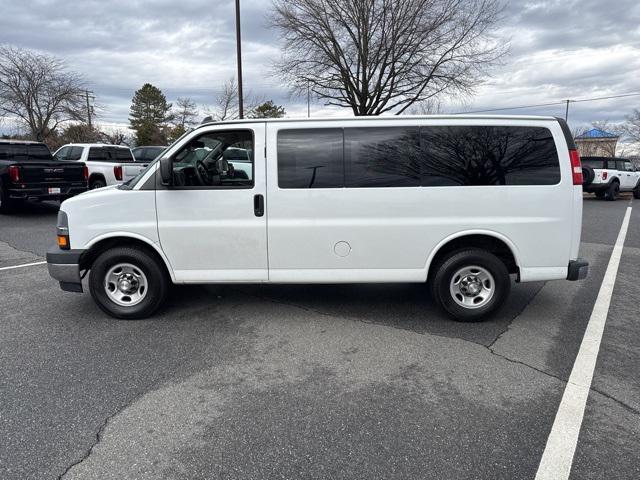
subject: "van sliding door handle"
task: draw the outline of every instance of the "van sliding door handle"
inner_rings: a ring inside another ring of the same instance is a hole
[[[259,194],[255,194],[257,195],[254,195],[254,212],[255,216],[260,217],[264,216],[264,199],[263,195]]]

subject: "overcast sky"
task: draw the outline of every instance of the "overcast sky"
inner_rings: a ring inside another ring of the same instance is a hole
[[[225,80],[233,76],[235,68],[234,0],[101,0],[0,0],[0,43],[40,50],[63,58],[69,67],[85,76],[99,103],[106,107],[99,120],[106,124],[125,124],[134,91],[146,82],[157,85],[172,102],[179,96],[191,97],[200,105],[210,104]],[[640,2],[636,0],[508,0],[506,14],[498,34],[511,42],[511,51],[504,64],[476,90],[478,94],[464,102],[450,101],[443,106],[446,112],[471,111],[640,92]],[[269,75],[271,60],[280,56],[276,35],[265,26],[264,16],[271,0],[242,0],[243,59],[245,90],[284,105],[291,116],[306,116],[306,100],[288,97],[287,89]],[[640,96],[572,105],[570,119],[573,126],[601,120],[620,121],[635,108],[640,108]],[[564,107],[560,105],[512,111],[516,113],[564,115]],[[313,103],[312,116],[331,113],[319,103]]]

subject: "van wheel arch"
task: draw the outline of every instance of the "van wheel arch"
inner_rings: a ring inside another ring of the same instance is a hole
[[[470,234],[454,238],[450,240],[438,248],[430,263],[427,276],[427,280],[431,279],[442,262],[456,252],[471,249],[478,249],[485,250],[493,254],[502,261],[510,274],[515,274],[519,276],[519,267],[514,253],[512,249],[506,242],[499,238],[488,234]]]
[[[80,260],[80,270],[90,270],[94,262],[99,255],[108,250],[118,247],[133,247],[141,249],[154,258],[165,271],[168,278],[172,278],[170,269],[166,262],[158,252],[149,244],[139,239],[128,237],[116,237],[104,239],[91,246],[88,250],[84,252]]]

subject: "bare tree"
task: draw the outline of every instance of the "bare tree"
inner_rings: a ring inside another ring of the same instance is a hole
[[[213,106],[208,112],[214,121],[234,120],[239,118],[238,87],[235,77],[232,77],[224,83],[223,88],[219,95],[215,98]],[[244,92],[245,111],[250,112],[254,111],[256,107],[264,102],[259,97],[250,92]]]
[[[640,152],[640,109],[634,109],[633,113],[627,117],[626,122],[622,125],[622,130],[625,136],[625,140],[629,145],[629,150],[634,153]]]
[[[179,97],[174,108],[173,116],[175,125],[180,127],[184,130],[196,124],[195,119],[198,113],[197,106],[195,102],[189,98],[185,98]]]
[[[54,57],[10,46],[0,46],[0,116],[12,118],[22,124],[30,131],[32,138],[43,141],[54,132],[59,125],[70,120],[84,120],[86,116],[86,100],[83,96],[85,88],[82,78],[77,74],[66,70],[62,61]]]
[[[106,131],[104,130],[100,132],[102,138],[106,143],[114,145],[125,145],[129,146],[132,142],[132,137],[130,133],[125,129],[119,128]]]
[[[284,44],[282,59],[276,65],[276,72],[299,93],[305,93],[309,85],[315,97],[326,100],[326,104],[352,108],[355,115],[377,115],[387,112],[403,113],[413,104],[444,94],[470,94],[487,74],[489,69],[507,52],[506,42],[493,39],[492,32],[501,16],[502,6],[498,0],[274,0],[269,24],[278,30]]]

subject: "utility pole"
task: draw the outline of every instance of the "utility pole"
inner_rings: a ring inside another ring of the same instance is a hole
[[[307,108],[308,118],[310,118],[310,82],[311,81],[307,80]]]
[[[87,111],[87,120],[88,126],[91,131],[92,128],[91,110],[90,101],[90,95],[88,94],[93,93],[88,90],[85,90],[86,105]]]
[[[566,100],[566,106],[565,121],[569,122],[568,121],[569,113],[569,107],[571,100]]]
[[[240,120],[244,118],[243,101],[243,90],[242,71],[241,48],[241,38],[240,15],[240,0],[235,0],[236,20],[236,33],[237,55],[238,86],[239,115]]]

